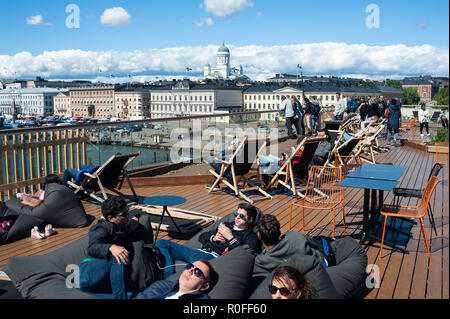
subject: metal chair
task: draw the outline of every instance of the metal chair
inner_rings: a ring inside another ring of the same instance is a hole
[[[394,198],[393,203],[397,205],[399,205],[400,198],[402,197],[406,197],[421,198],[423,193],[424,193],[424,189],[402,188],[394,188],[393,195],[394,193]],[[441,164],[435,163],[431,171],[428,179],[427,182],[434,176],[437,176],[443,167]],[[434,230],[437,236],[437,232],[432,211],[430,206],[429,204],[427,210],[430,221],[430,222]],[[408,219],[408,221],[412,221],[410,220]]]
[[[428,253],[430,264],[432,263],[430,250],[427,239],[426,232],[424,227],[423,218],[427,211],[427,208],[433,192],[438,184],[441,180],[437,176],[432,176],[430,180],[429,180],[421,198],[419,205],[415,206],[389,205],[383,205],[380,212],[384,219],[383,231],[379,256],[381,259],[387,221],[387,217],[402,217],[406,218],[419,219],[421,225],[421,229],[422,233]]]
[[[344,233],[346,233],[345,213],[344,204],[344,191],[343,187],[334,185],[342,180],[342,169],[339,167],[332,167],[312,166],[310,170],[308,182],[304,197],[290,205],[289,230],[292,228],[292,215],[294,206],[302,208],[302,230],[304,230],[304,222],[305,218],[304,213],[305,208],[316,210],[329,210],[333,212],[333,229],[332,236],[334,239],[335,231],[335,223],[336,207],[341,203],[344,223]]]

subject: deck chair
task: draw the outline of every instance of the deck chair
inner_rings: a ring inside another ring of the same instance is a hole
[[[135,153],[133,154],[123,155],[117,154],[112,156],[101,166],[92,173],[86,173],[81,185],[78,185],[70,181],[68,182],[69,186],[73,187],[76,194],[84,194],[100,202],[101,203],[108,198],[104,188],[106,188],[122,196],[124,195],[119,191],[122,187],[124,180],[126,179],[134,197],[134,201],[137,202],[138,198],[127,173],[126,168],[140,153]],[[95,194],[100,191],[103,199]]]
[[[368,151],[370,156],[370,160],[366,159],[363,157],[360,158],[364,161],[372,164],[376,164],[375,155],[377,153],[376,149],[378,146],[379,148],[377,139],[378,137],[385,128],[385,126],[382,121],[377,127],[377,129],[375,133],[371,135],[365,136],[361,142],[355,147],[355,151],[353,152],[355,156],[358,156],[367,150]]]
[[[302,192],[297,190],[295,182],[296,178],[300,180],[308,178],[308,174],[309,166],[318,147],[322,142],[326,140],[326,137],[313,137],[309,138],[305,138],[300,144],[299,143],[293,152],[286,161],[274,175],[269,183],[265,188],[266,191],[270,189],[277,181],[282,185],[291,191],[295,195],[303,196]],[[296,154],[303,146],[304,148],[300,162],[297,166],[299,167],[294,168],[292,164],[292,160]],[[284,180],[280,179],[284,176]]]
[[[227,161],[221,160],[222,164],[220,174],[211,169],[209,172],[214,175],[215,180],[208,193],[214,192],[217,186],[223,183],[231,189],[235,194],[237,196],[242,198],[251,204],[253,204],[254,200],[250,198],[243,192],[257,191],[264,196],[265,200],[273,197],[259,186],[255,184],[250,178],[246,176],[248,174],[256,159],[256,155],[261,153],[262,149],[266,147],[268,140],[263,142],[256,140],[250,140],[246,136],[235,150],[231,158]],[[232,184],[225,176],[225,172],[229,169],[231,169],[232,179]],[[237,157],[240,151],[243,152],[239,159]],[[242,182],[242,186],[239,186],[240,182]]]
[[[440,117],[441,113],[440,111],[435,111],[430,119],[430,122],[437,123]]]
[[[336,166],[331,164],[334,159],[335,161],[335,157],[336,155],[345,156],[350,156],[354,150],[357,145],[365,138],[361,137],[358,137],[354,136],[349,139],[350,140],[344,141],[343,134],[341,134],[337,140],[332,150],[329,154],[327,160],[324,165],[323,167],[325,167],[330,166],[332,167]]]

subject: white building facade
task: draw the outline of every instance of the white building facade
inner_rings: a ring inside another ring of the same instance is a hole
[[[0,113],[12,115],[13,105],[15,106],[15,111],[16,115],[29,116],[50,116],[54,114],[54,97],[58,95],[61,92],[68,92],[68,90],[63,90],[47,88],[25,88],[23,89],[10,89],[0,90]]]
[[[236,68],[232,68],[230,61],[231,56],[229,48],[224,44],[218,49],[217,56],[217,64],[216,68],[211,68],[211,66],[208,62],[204,67],[204,77],[210,79],[231,79],[231,80],[245,77],[243,73],[243,68],[241,64]]]

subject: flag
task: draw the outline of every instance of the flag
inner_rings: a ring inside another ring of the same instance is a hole
[[[99,68],[98,71],[100,73],[103,71]]]
[[[131,74],[128,74],[128,77],[131,78]]]
[[[297,68],[302,69],[302,67],[299,63],[297,66]]]
[[[188,68],[187,66],[186,71],[192,71],[192,70],[189,66]]]

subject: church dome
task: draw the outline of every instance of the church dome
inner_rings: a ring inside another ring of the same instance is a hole
[[[229,51],[228,47],[225,46],[224,41],[222,45],[222,46],[219,48],[218,53],[222,53],[220,52],[226,53],[230,53],[230,49]]]

